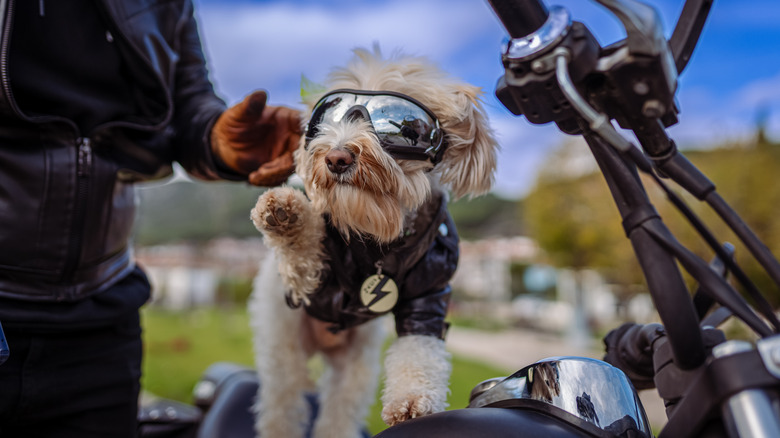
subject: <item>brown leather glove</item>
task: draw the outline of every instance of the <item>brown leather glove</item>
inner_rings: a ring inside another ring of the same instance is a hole
[[[220,116],[212,129],[211,138],[213,152],[229,168],[243,175],[248,175],[248,180],[251,184],[259,186],[274,186],[284,183],[294,170],[293,152],[298,146],[300,137],[302,133],[300,112],[288,107],[266,105],[267,93],[261,90],[251,93],[241,102],[229,108]]]

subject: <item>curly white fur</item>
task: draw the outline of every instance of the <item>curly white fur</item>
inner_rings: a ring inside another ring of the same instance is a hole
[[[408,419],[442,411],[447,407],[446,399],[448,392],[448,383],[451,372],[450,355],[445,349],[444,341],[430,336],[409,335],[399,338],[391,345],[386,354],[385,363],[386,382],[382,397],[383,408],[382,419],[390,426]]]
[[[260,197],[250,217],[273,252],[260,268],[249,305],[260,386],[256,428],[261,437],[299,438],[303,436],[309,408],[302,394],[312,386],[306,363],[315,352],[323,353],[327,367],[317,386],[320,397],[320,412],[313,426],[313,437],[357,438],[376,391],[382,342],[385,337],[380,319],[334,334],[326,330],[326,324],[309,317],[303,309],[288,309],[284,294],[296,305],[307,305],[317,289],[326,262],[322,242],[325,235],[324,213],[345,238],[352,233],[383,244],[397,239],[417,208],[431,196],[432,187],[444,184],[457,197],[482,194],[491,188],[495,167],[497,146],[480,103],[480,90],[451,78],[422,58],[395,56],[384,60],[379,53],[356,49],[354,60],[344,68],[334,70],[327,79],[327,89],[344,88],[393,91],[413,96],[436,114],[445,132],[448,146],[441,162],[434,166],[428,161],[394,159],[385,152],[366,121],[346,121],[320,125],[318,135],[304,148],[304,138],[295,154],[297,172],[304,184],[305,194],[290,187],[271,188]],[[441,340],[432,336],[410,335],[398,338],[388,350],[382,417],[389,425],[445,409],[451,360]],[[338,172],[328,169],[326,156],[334,151],[352,159],[349,167]],[[312,107],[321,96],[313,96],[307,103]]]
[[[309,408],[304,396],[305,391],[312,386],[306,364],[308,354],[300,341],[303,337],[302,312],[289,312],[284,299],[285,287],[278,272],[277,263],[272,257],[268,257],[262,264],[259,272],[254,281],[253,290],[248,309],[252,317],[250,321],[254,336],[255,361],[260,381],[258,404],[254,407],[257,414],[256,430],[261,437],[302,437],[304,433],[304,423],[309,417]]]

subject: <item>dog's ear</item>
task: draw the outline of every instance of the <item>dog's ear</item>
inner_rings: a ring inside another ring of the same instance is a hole
[[[439,173],[441,182],[449,187],[455,199],[468,195],[475,196],[488,192],[493,185],[498,146],[480,100],[481,90],[477,87],[466,84],[456,84],[452,104],[440,117],[448,145],[441,163],[437,164],[435,171]]]

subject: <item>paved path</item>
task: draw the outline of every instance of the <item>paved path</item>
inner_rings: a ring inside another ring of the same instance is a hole
[[[509,374],[539,360],[556,356],[580,356],[601,359],[603,355],[603,345],[596,343],[590,345],[568,342],[561,337],[527,330],[508,330],[500,332],[487,332],[456,327],[451,327],[447,335],[447,347],[452,353],[504,369]],[[667,422],[662,402],[654,391],[648,390],[639,394],[652,426],[657,430]]]

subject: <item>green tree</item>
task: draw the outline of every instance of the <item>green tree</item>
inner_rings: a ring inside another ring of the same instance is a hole
[[[259,237],[260,235],[249,219],[249,215],[259,196],[265,189],[245,184],[226,182],[174,181],[166,184],[151,184],[143,185],[138,189],[139,204],[135,240],[138,245],[151,245],[174,241],[206,241],[215,237]]]
[[[691,151],[686,154],[693,163],[716,184],[717,191],[776,256],[780,253],[780,222],[777,217],[780,210],[780,186],[775,182],[780,168],[780,145],[769,142],[766,138],[759,137],[760,140],[743,145],[733,144],[706,151]],[[735,235],[727,226],[706,204],[686,195],[686,202],[702,219],[720,241],[728,241],[735,245],[737,262],[776,307],[780,303],[780,292],[778,288]],[[656,205],[670,229],[692,250],[703,257],[712,257],[712,252],[679,215],[666,203]]]
[[[607,187],[592,158],[589,167],[575,165],[590,153],[585,145],[572,142],[564,145],[553,153],[541,170],[535,186],[524,202],[525,220],[531,236],[536,239],[553,264],[577,269],[596,268],[614,284],[628,286],[645,283],[630,244],[621,227],[619,215]],[[686,156],[715,183],[721,196],[732,206],[776,256],[780,252],[780,222],[777,217],[780,204],[780,184],[775,183],[780,166],[780,145],[771,142],[764,136],[758,136],[756,140],[745,144],[727,144],[717,148],[684,152]],[[737,238],[706,204],[686,194],[668,179],[669,184],[703,220],[721,242],[728,241],[736,245],[738,263],[775,305],[780,304],[780,292]],[[679,213],[666,199],[662,191],[647,178],[642,177],[649,195],[663,220],[680,241],[707,261],[713,256],[713,252]]]
[[[525,235],[525,229],[522,214],[522,201],[504,199],[493,194],[487,194],[473,199],[463,198],[450,203],[448,207],[455,223],[460,237],[467,240],[488,237]]]
[[[551,263],[556,266],[578,269],[591,268],[599,269],[612,283],[630,285],[642,279],[636,262],[632,262],[631,247],[622,229],[618,212],[609,194],[607,186],[586,146],[579,142],[567,142],[554,152],[541,168],[535,186],[525,200],[524,216],[531,236],[536,239]]]

